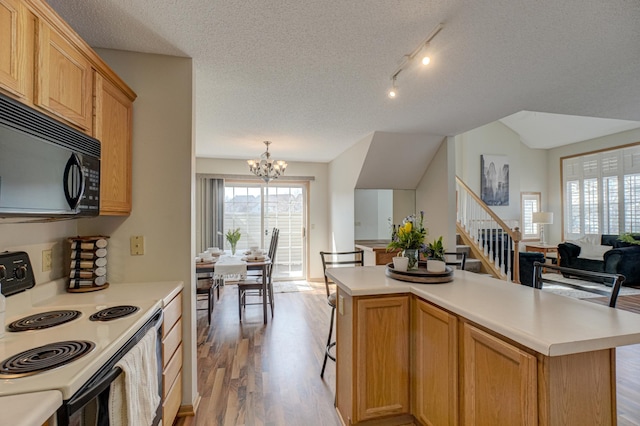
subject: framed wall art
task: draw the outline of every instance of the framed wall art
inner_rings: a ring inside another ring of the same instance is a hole
[[[481,157],[481,199],[489,206],[509,206],[509,170],[508,157],[503,155],[483,155]]]

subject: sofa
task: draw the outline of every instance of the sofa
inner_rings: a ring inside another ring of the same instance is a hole
[[[625,277],[624,286],[640,286],[640,246],[620,241],[617,235],[604,235],[588,235],[579,239],[566,241],[558,245],[559,266],[590,271],[620,274]],[[610,281],[603,284],[611,285]],[[634,238],[640,241],[640,236]]]

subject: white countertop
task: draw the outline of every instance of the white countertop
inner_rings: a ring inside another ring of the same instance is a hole
[[[58,391],[45,391],[26,394],[16,395],[0,397],[0,413],[2,413],[0,420],[0,426],[42,426],[61,405],[62,401],[62,394]]]
[[[640,343],[640,315],[633,313],[555,294],[465,271],[455,271],[454,281],[442,284],[418,284],[394,280],[385,275],[385,265],[364,267],[327,269],[327,275],[332,278],[343,291],[352,296],[362,296],[407,293],[414,294],[441,307],[547,356],[556,356],[597,350]]]

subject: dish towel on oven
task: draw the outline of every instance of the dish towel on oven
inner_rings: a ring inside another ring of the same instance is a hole
[[[110,426],[151,426],[160,402],[158,376],[158,370],[156,350],[157,340],[157,332],[155,328],[148,331],[146,335],[126,354],[115,364],[124,371],[111,384],[109,399]]]

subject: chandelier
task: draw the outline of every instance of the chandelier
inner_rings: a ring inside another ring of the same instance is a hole
[[[266,146],[266,151],[262,153],[259,159],[252,160],[248,160],[249,170],[254,174],[262,179],[267,183],[272,180],[277,178],[285,172],[287,165],[285,161],[281,160],[275,161],[271,159],[271,155],[269,152],[270,141],[263,141]]]

